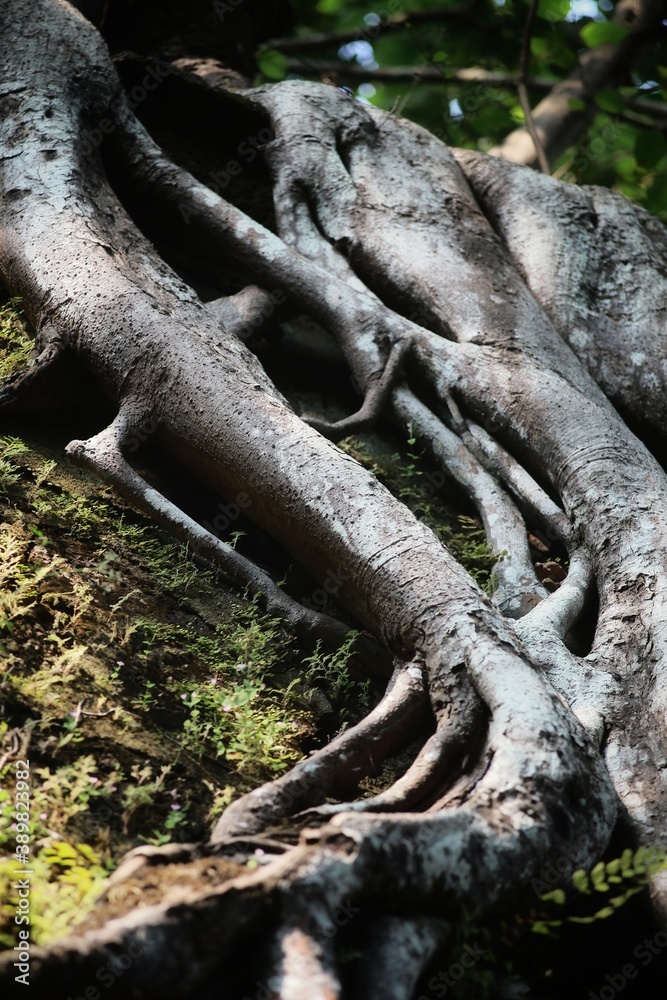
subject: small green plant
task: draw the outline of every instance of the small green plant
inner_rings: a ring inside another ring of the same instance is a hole
[[[33,512],[39,521],[54,527],[66,534],[76,534],[76,538],[97,539],[106,526],[109,511],[108,505],[98,500],[75,494],[51,484],[41,486],[32,506]]]
[[[459,515],[460,530],[450,535],[446,543],[455,557],[464,567],[481,588],[489,592],[494,588],[493,568],[499,558],[488,545],[484,531],[475,519],[464,515]]]
[[[215,571],[201,568],[195,564],[188,546],[172,539],[159,540],[153,526],[139,526],[124,516],[120,516],[114,526],[114,547],[125,557],[140,561],[155,578],[159,584],[167,590],[182,593],[188,590],[196,590],[215,581]]]
[[[0,496],[10,496],[20,486],[22,477],[15,459],[20,455],[28,450],[26,445],[19,438],[8,436],[0,437]]]
[[[58,749],[61,749],[69,743],[80,743],[84,738],[83,734],[78,727],[80,720],[80,711],[76,711],[68,714],[62,722],[62,727],[65,731],[65,735],[58,740]]]
[[[156,687],[156,683],[147,679],[144,683],[144,691],[136,698],[132,702],[133,707],[142,710],[147,710],[156,704],[156,693],[154,690]]]
[[[430,471],[423,452],[416,450],[417,441],[411,424],[408,428],[407,447],[403,455],[396,453],[378,465],[369,455],[364,443],[352,437],[340,443],[340,447],[372,472],[398,497],[411,509],[415,516],[430,528],[484,591],[491,592],[494,586],[493,569],[499,557],[487,544],[485,533],[476,518],[461,514],[439,496],[439,489],[446,480],[442,473]]]
[[[95,568],[98,573],[107,577],[110,582],[104,588],[106,592],[110,592],[116,584],[122,583],[123,575],[113,564],[119,562],[119,556],[111,550],[105,550],[102,558]]]
[[[140,839],[155,846],[161,846],[171,841],[174,830],[186,822],[189,804],[182,806],[173,802],[165,819],[161,830],[153,828],[151,836],[146,837],[142,836]]]
[[[359,632],[352,631],[339,649],[324,655],[321,650],[321,643],[318,642],[314,653],[304,659],[305,673],[303,677],[303,685],[307,688],[322,684],[325,688],[328,695],[336,702],[355,696],[358,705],[368,706],[370,681],[358,681],[353,678],[348,669],[348,663],[353,651],[354,644]]]
[[[110,873],[111,865],[103,862],[97,852],[88,844],[79,842],[73,843],[54,839],[38,851],[31,861],[30,927],[32,943],[43,945],[67,932],[85,917],[101,892]],[[19,901],[16,889],[15,861],[3,859],[0,863],[0,924],[15,931],[14,917]],[[11,948],[15,942],[14,934],[8,930],[0,932],[0,945]]]
[[[587,924],[610,917],[631,898],[644,890],[652,876],[663,870],[667,870],[667,847],[641,847],[636,851],[627,848],[620,857],[608,862],[600,862],[589,872],[577,870],[572,875],[572,893],[559,888],[541,895],[541,901],[551,907],[563,909],[562,916],[552,918],[546,917],[535,920],[531,926],[534,933],[549,934],[559,929],[564,923]],[[581,903],[587,896],[594,907],[593,912],[580,915],[567,912],[568,905]]]
[[[144,807],[155,808],[159,799],[165,792],[165,785],[166,779],[172,771],[172,764],[162,765],[156,775],[150,763],[144,765],[133,765],[131,772],[131,780],[126,783],[121,795],[121,815],[123,830],[127,834],[131,822],[138,811]],[[125,777],[120,773],[119,781]]]
[[[183,725],[181,745],[195,756],[200,756],[207,751],[235,764],[240,771],[247,774],[271,775],[282,772],[298,759],[297,738],[302,728],[299,724],[297,713],[275,694],[271,694],[263,682],[246,677],[239,683],[217,686],[216,679],[212,678],[205,684],[187,683],[181,695],[184,704],[190,711]]]
[[[34,343],[27,334],[20,309],[21,298],[14,297],[0,307],[0,381],[4,381],[8,377],[26,366]]]
[[[412,481],[424,475],[423,469],[420,467],[423,463],[423,457],[411,450],[407,452],[407,456],[410,461],[399,466],[401,474],[409,482],[400,488],[399,495],[404,498],[420,498],[420,491],[418,486]],[[407,445],[412,450],[418,441],[413,434],[412,423],[408,427],[409,435],[407,441]]]
[[[48,566],[25,566],[22,561],[24,556],[24,545],[18,536],[9,525],[2,525],[0,529],[0,631],[13,632],[15,619],[25,615],[35,606],[41,582],[63,564],[63,560],[54,559]]]

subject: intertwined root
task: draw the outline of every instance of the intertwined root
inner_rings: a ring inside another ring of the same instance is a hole
[[[329,931],[342,907],[387,912],[385,943],[376,935],[356,988],[362,994],[376,969],[393,978],[384,995],[406,1000],[426,963],[447,936],[447,925],[432,916],[510,904],[550,855],[566,853],[584,867],[600,856],[615,822],[619,793],[640,836],[663,829],[667,806],[651,762],[664,755],[667,562],[663,537],[667,490],[663,472],[623,423],[554,325],[560,274],[548,274],[519,252],[521,226],[533,224],[517,207],[517,190],[539,201],[544,188],[511,171],[511,198],[499,193],[493,160],[455,156],[420,130],[349,101],[331,88],[289,84],[246,95],[271,114],[277,138],[267,152],[276,187],[278,234],[269,232],[170,162],[122,103],[113,69],[94,31],[62,3],[16,1],[3,56],[7,78],[20,81],[35,43],[54,52],[57,89],[46,72],[12,92],[11,118],[48,110],[57,102],[62,136],[50,191],[43,188],[42,139],[8,134],[7,190],[39,193],[39,218],[9,198],[0,203],[2,279],[24,298],[46,340],[33,373],[2,391],[1,407],[30,406],[30,385],[51,375],[51,360],[75,354],[118,406],[119,417],[106,431],[68,451],[224,567],[235,583],[265,592],[269,606],[311,637],[343,638],[346,628],[297,606],[262,572],[201,528],[142,479],[123,456],[125,430],[136,412],[154,416],[160,443],[227,497],[241,488],[251,500],[253,517],[316,575],[342,567],[341,603],[384,642],[398,666],[384,698],[366,719],[278,779],[234,803],[219,821],[208,845],[133,856],[122,874],[131,879],[145,863],[190,864],[194,883],[183,897],[140,909],[34,955],[34,989],[85,988],[103,964],[138,943],[126,983],[137,997],[184,997],[220,976],[241,945],[259,932],[266,943],[266,972],[282,1000],[328,1000],[341,994],[341,978]],[[368,473],[298,419],[232,330],[258,315],[271,288],[336,336],[367,399],[355,420],[372,421],[381,413],[411,427],[446,473],[467,490],[499,555],[495,604],[477,588],[433,535]],[[104,177],[101,159],[89,163],[94,183],[75,156],[82,119],[109,112],[116,126],[109,145],[138,191],[182,227],[179,236],[236,258],[254,277],[246,293],[206,308],[132,225]],[[548,596],[534,572],[525,536],[526,522],[537,523],[570,551],[570,574],[560,590]],[[423,747],[402,778],[373,798],[347,803],[359,779],[417,737]],[[258,849],[268,863],[206,892],[196,885],[196,865],[206,851],[243,862]],[[595,581],[601,611],[590,654],[577,656],[567,637]],[[607,280],[603,300],[620,314],[630,308],[622,284]],[[562,253],[579,231],[559,228],[553,202],[548,212]],[[94,289],[71,255],[82,245],[98,283]],[[632,230],[634,260],[651,228],[645,220]],[[95,76],[94,94],[69,86],[74,74]],[[62,262],[54,304],[54,261]],[[640,332],[653,324],[645,303]],[[603,273],[614,269],[598,247]],[[622,251],[627,238],[611,233]]]
[[[447,925],[426,915],[446,909],[454,918],[462,905],[475,912],[514,894],[521,885],[527,885],[556,844],[583,861],[599,850],[613,821],[615,800],[596,752],[578,735],[583,751],[564,762],[552,752],[557,745],[565,759],[574,734],[571,721],[559,703],[544,698],[543,683],[529,669],[523,679],[524,693],[510,712],[501,710],[491,722],[484,757],[487,763],[465,805],[436,812],[368,814],[345,811],[323,826],[303,829],[298,845],[278,855],[266,839],[268,864],[205,893],[194,887],[179,900],[134,911],[94,931],[69,939],[33,956],[34,984],[85,983],[96,968],[124,952],[135,956],[130,980],[136,996],[186,997],[207,981],[222,976],[227,963],[260,928],[268,928],[265,980],[283,1000],[341,997],[341,980],[334,947],[335,929],[367,909],[389,908],[398,914],[385,922],[397,955],[378,938],[380,927],[372,929],[375,942],[359,971],[359,990],[373,974],[386,975],[400,956],[402,971],[386,988],[396,1000],[407,1000],[422,968],[446,939]],[[485,676],[486,649],[470,664],[489,696],[508,681],[504,671],[520,668],[512,654],[500,652],[495,664],[501,677]],[[594,816],[589,842],[582,841],[572,822],[570,810],[575,802]],[[249,850],[253,839],[217,837],[217,852]],[[183,863],[188,847],[161,851],[164,862]],[[356,932],[363,937],[368,929],[362,918]],[[531,739],[527,721],[542,735]],[[215,949],[201,943],[202,934],[209,943],[215,937]],[[398,916],[402,908],[418,916]]]

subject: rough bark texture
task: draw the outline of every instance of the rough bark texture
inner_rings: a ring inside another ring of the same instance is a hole
[[[37,332],[34,364],[0,391],[3,411],[28,411],[73,357],[119,409],[113,424],[91,440],[70,442],[68,452],[223,566],[237,583],[265,592],[270,606],[310,634],[344,635],[343,627],[295,606],[264,573],[219,542],[141,479],[122,454],[131,427],[150,415],[164,449],[227,498],[246,492],[251,516],[317,578],[339,574],[341,603],[391,652],[395,669],[384,699],[365,720],[283,776],[230,806],[201,850],[238,853],[254,837],[268,836],[270,864],[212,891],[194,890],[184,902],[138,909],[98,930],[65,939],[33,957],[31,983],[43,996],[82,991],[104,962],[137,938],[143,946],[122,984],[135,997],[184,997],[220,977],[238,942],[260,929],[268,943],[267,973],[283,1000],[340,997],[341,981],[327,928],[340,904],[372,901],[390,912],[352,994],[364,997],[374,975],[388,984],[382,995],[408,999],[424,966],[448,935],[445,919],[511,905],[548,860],[565,854],[584,867],[600,857],[621,810],[641,843],[661,843],[667,827],[665,637],[667,477],[614,407],[663,432],[665,231],[646,214],[606,191],[574,189],[490,157],[449,150],[427,133],[322,85],[287,83],[246,92],[242,99],[268,116],[275,136],[265,150],[274,185],[277,232],[271,233],[170,162],[131,114],[104,45],[91,25],[61,0],[3,3],[1,274],[5,287],[22,297]],[[275,288],[330,330],[368,396],[362,421],[382,413],[412,430],[476,504],[499,559],[495,599],[485,596],[430,531],[354,460],[296,415],[235,332]],[[82,143],[82,131],[110,119],[108,145],[136,191],[171,221],[178,240],[244,266],[255,285],[240,296],[208,306],[157,255],[109,186],[99,152]],[[424,748],[397,785],[374,798],[333,805],[347,783],[417,736]],[[571,569],[561,588],[549,596],[535,576],[526,543],[525,518],[564,542]],[[574,654],[567,638],[593,587],[601,605],[591,650]],[[654,885],[656,905],[665,908],[665,887]]]

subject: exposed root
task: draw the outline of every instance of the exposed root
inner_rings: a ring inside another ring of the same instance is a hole
[[[220,298],[206,303],[206,308],[216,319],[227,334],[233,334],[245,342],[255,334],[260,334],[268,325],[280,322],[286,297],[280,292],[270,292],[257,286],[251,285],[234,295]]]
[[[413,762],[402,776],[387,789],[373,796],[353,802],[324,805],[309,811],[308,815],[325,817],[345,812],[387,812],[424,807],[424,800],[436,794],[441,794],[459,778],[465,754],[475,746],[476,737],[480,730],[481,714],[479,702],[470,700],[462,710],[439,720],[435,733],[429,737]]]
[[[456,428],[471,452],[493,476],[509,490],[524,509],[528,511],[551,540],[557,540],[569,547],[572,543],[572,526],[567,516],[511,454],[499,445],[486,430],[473,421],[461,419],[456,421]],[[449,395],[446,402],[451,410],[456,406]]]
[[[342,978],[326,927],[343,903],[404,914],[372,952],[389,975],[394,948],[409,956],[394,982],[396,999],[407,994],[447,930],[435,922],[417,933],[412,914],[473,912],[510,906],[547,859],[565,851],[581,867],[595,862],[608,842],[622,796],[635,828],[647,838],[664,826],[666,796],[650,765],[664,744],[667,563],[664,547],[665,477],[569,349],[509,249],[508,220],[501,240],[479,208],[493,198],[492,169],[470,158],[467,180],[451,154],[427,134],[326,88],[290,82],[256,95],[277,126],[268,156],[284,209],[276,236],[234,208],[170,162],[118,99],[111,137],[135,186],[185,225],[190,238],[237,257],[257,282],[238,297],[206,308],[134,228],[105,180],[99,157],[89,180],[76,150],[82,120],[106,112],[119,86],[96,32],[63,4],[17,2],[7,23],[9,71],[26,72],[11,56],[36,24],[60,65],[30,86],[30,113],[42,129],[47,107],[58,105],[62,143],[52,165],[59,197],[43,190],[42,137],[8,136],[22,153],[7,160],[11,190],[41,191],[39,218],[7,198],[0,205],[4,232],[0,260],[7,283],[30,300],[38,321],[53,290],[53,264],[81,243],[100,280],[93,292],[75,264],[58,274],[63,301],[54,324],[120,410],[111,427],[68,451],[199,551],[220,563],[234,582],[266,593],[269,606],[311,637],[344,638],[346,628],[294,603],[260,570],[203,529],[144,481],[122,456],[126,431],[135,414],[155,416],[161,445],[225,496],[243,488],[253,495],[253,519],[316,575],[337,570],[341,604],[384,641],[399,665],[382,702],[363,721],[284,775],[230,806],[201,850],[242,855],[261,837],[272,859],[254,873],[179,900],[141,909],[33,955],[30,984],[71,992],[92,983],[99,967],[138,941],[139,949],[123,985],[137,997],[182,998],[219,977],[236,949],[259,931],[273,941],[277,992],[286,1000],[338,997]],[[231,328],[259,320],[268,300],[263,289],[276,288],[333,332],[367,397],[365,415],[375,419],[382,407],[421,428],[420,438],[477,504],[495,549],[510,556],[498,566],[502,609],[525,618],[508,622],[429,531],[361,467],[299,420]],[[560,591],[547,599],[532,570],[521,510],[537,516],[570,546],[571,572]],[[407,774],[373,801],[330,809],[327,799],[345,797],[392,752],[418,737],[426,743]],[[575,658],[564,642],[583,605],[592,572],[601,601],[592,653]],[[174,860],[168,851],[134,856],[127,865]],[[404,386],[391,384],[402,354],[411,343]],[[88,73],[95,79],[92,97],[71,83]],[[22,118],[22,90],[3,123]],[[301,829],[316,808],[313,820],[337,812],[326,824]],[[196,856],[189,845],[175,852],[179,861]],[[645,704],[662,727],[646,725]],[[586,696],[600,717],[586,717]]]
[[[328,910],[320,900],[291,896],[281,915],[281,923],[273,949],[275,970],[272,986],[280,1000],[337,1000],[341,995],[341,984],[335,957],[334,938],[337,929]]]
[[[379,378],[370,380],[362,406],[357,412],[334,423],[329,423],[316,418],[304,418],[308,424],[331,440],[338,441],[345,437],[371,428],[379,419],[394,388],[402,368],[404,358],[410,346],[410,340],[401,340],[392,346],[386,365]]]
[[[393,394],[392,404],[393,412],[402,423],[410,425],[415,433],[429,448],[440,468],[454,479],[475,505],[481,517],[489,546],[499,557],[493,571],[496,581],[494,597],[500,608],[509,617],[518,618],[546,596],[547,592],[537,579],[530,555],[524,521],[512,500],[493,477],[478,463],[458,436],[451,431],[407,388],[398,387]]]
[[[144,512],[169,529],[175,536],[188,543],[191,549],[218,565],[229,579],[242,589],[248,588],[264,597],[268,612],[286,620],[297,634],[310,640],[324,640],[329,646],[338,647],[349,634],[349,628],[331,617],[304,607],[279,588],[265,572],[226,543],[214,536],[146,482],[127,462],[121,450],[126,436],[137,419],[137,405],[127,402],[111,426],[88,441],[71,441],[66,450],[73,461],[95,472]],[[356,651],[371,673],[386,678],[387,658],[381,649],[366,637],[361,636],[355,641]]]
[[[263,829],[280,819],[321,803],[327,796],[355,785],[361,778],[376,772],[387,756],[410,741],[427,722],[427,696],[421,667],[414,664],[398,667],[384,697],[365,719],[336,738],[328,745],[294,767],[287,774],[252,791],[230,806],[215,826],[211,840],[214,845],[232,836],[248,835]]]

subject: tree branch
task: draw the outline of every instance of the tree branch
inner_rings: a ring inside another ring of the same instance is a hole
[[[538,0],[531,0],[529,11],[526,19],[522,43],[519,67],[518,96],[524,113],[527,129],[531,137],[535,150],[536,155],[541,171],[546,174],[550,174],[549,162],[546,156],[542,142],[534,123],[527,87],[527,75],[530,56],[531,38],[538,4]]]
[[[474,66],[449,71],[436,65],[410,66],[403,65],[393,66],[384,66],[377,69],[370,69],[358,63],[335,60],[308,60],[296,58],[287,60],[287,72],[311,76],[336,75],[345,78],[394,83],[418,81],[422,82],[466,84],[480,82],[492,87],[504,87],[514,89],[519,86],[519,78],[514,74],[505,73]],[[550,91],[558,82],[548,77],[532,77],[526,79],[526,86],[537,90]]]
[[[653,131],[667,132],[667,121],[663,120],[657,121],[653,120],[647,116],[638,114],[631,110],[623,113],[618,116],[621,121],[625,121],[634,126],[638,126]]]
[[[532,112],[534,126],[548,159],[552,162],[585,131],[597,110],[594,100],[595,93],[614,83],[624,74],[643,47],[653,39],[662,22],[664,10],[661,0],[621,0],[615,11],[613,21],[626,27],[629,33],[619,42],[601,45],[582,54],[577,69],[565,80],[555,86],[551,92]],[[527,129],[523,127],[510,133],[491,153],[514,162],[534,166],[537,162],[533,141]],[[581,110],[581,101],[586,106]]]
[[[627,103],[628,108],[639,113],[667,120],[667,103],[646,98],[638,97],[629,97]]]
[[[412,25],[435,23],[440,21],[462,23],[487,33],[498,32],[498,19],[489,22],[477,19],[472,12],[476,4],[468,3],[456,8],[441,8],[397,13],[381,19],[378,24],[368,24],[344,31],[313,33],[308,35],[275,39],[270,43],[272,47],[284,53],[339,47],[350,42],[375,39],[386,33]]]

